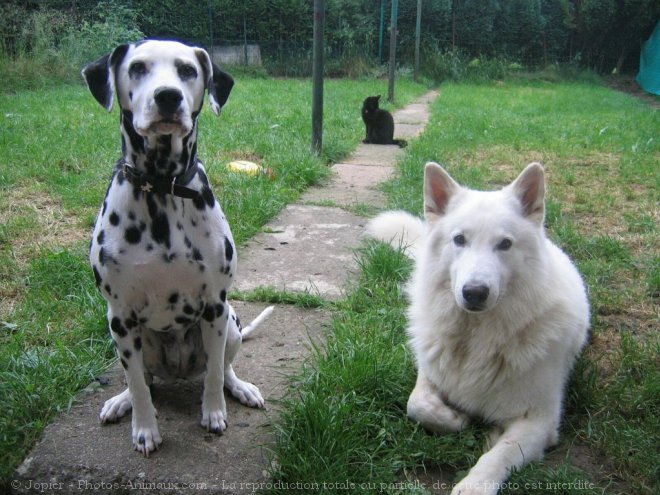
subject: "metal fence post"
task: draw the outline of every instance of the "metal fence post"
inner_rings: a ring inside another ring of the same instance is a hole
[[[385,5],[385,0],[380,0],[380,9],[379,32],[379,45],[378,60],[381,65],[383,62],[383,41],[384,27]]]
[[[213,63],[214,51],[213,24],[213,16],[214,10],[211,2],[209,0],[208,5],[209,27],[209,51]]]
[[[417,0],[416,30],[415,35],[415,54],[414,77],[414,81],[418,82],[420,67],[420,52],[421,30],[422,1],[423,0]]]
[[[397,21],[398,0],[392,0],[390,30],[390,42],[389,67],[388,101],[393,102],[394,98],[394,87],[396,56]]]
[[[323,59],[324,53],[323,43],[324,25],[324,17],[325,11],[324,0],[314,0],[313,44],[313,61],[312,116],[312,152],[320,154],[322,147],[323,107],[323,71],[324,63]]]

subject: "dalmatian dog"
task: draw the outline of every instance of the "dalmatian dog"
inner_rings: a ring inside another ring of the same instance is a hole
[[[105,402],[100,415],[101,423],[115,422],[132,408],[132,439],[135,450],[147,456],[162,443],[149,387],[154,376],[167,380],[193,377],[205,372],[201,425],[211,432],[220,434],[228,427],[224,388],[246,406],[263,407],[264,401],[257,387],[238,378],[231,367],[242,340],[240,321],[226,298],[236,269],[236,253],[230,227],[211,189],[203,166],[197,156],[197,124],[206,91],[213,112],[218,116],[234,84],[233,78],[213,64],[206,50],[171,41],[148,40],[119,46],[102,58],[84,67],[82,73],[93,96],[108,112],[112,109],[115,92],[120,110],[122,157],[115,165],[111,181],[94,227],[90,251],[90,259],[97,286],[107,302],[110,332],[125,373],[128,389]],[[273,310],[267,308],[246,330],[243,336],[253,329]]]

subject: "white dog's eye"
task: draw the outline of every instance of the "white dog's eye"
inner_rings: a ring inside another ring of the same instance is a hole
[[[456,246],[461,247],[465,246],[466,242],[467,242],[465,236],[462,234],[458,234],[453,237],[453,241]]]
[[[505,238],[497,245],[497,249],[502,251],[506,251],[510,249],[512,247],[512,243],[511,239]]]
[[[197,77],[197,71],[195,67],[187,64],[183,64],[178,66],[177,70],[179,75],[182,80],[186,80],[193,79]]]
[[[129,67],[129,73],[130,77],[135,78],[139,78],[147,73],[147,69],[146,64],[142,62],[137,61],[132,63]]]

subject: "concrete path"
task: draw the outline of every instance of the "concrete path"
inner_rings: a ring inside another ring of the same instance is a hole
[[[244,343],[235,365],[238,376],[258,385],[267,403],[265,410],[249,409],[228,396],[229,429],[221,436],[208,434],[199,426],[202,386],[201,380],[166,385],[157,381],[152,388],[152,396],[159,415],[159,427],[164,440],[161,448],[147,459],[133,451],[130,444],[130,415],[116,424],[101,426],[97,416],[104,401],[124,388],[123,372],[117,367],[106,374],[107,386],[93,385],[81,394],[71,411],[46,428],[42,439],[18,469],[10,486],[14,493],[129,493],[141,488],[155,494],[204,493],[243,494],[267,487],[268,445],[273,439],[269,427],[276,417],[278,401],[286,391],[287,377],[297,370],[309,352],[312,340],[320,342],[330,317],[329,311],[280,305],[252,338]],[[363,204],[378,208],[385,206],[385,197],[375,187],[390,176],[396,161],[403,151],[397,147],[361,144],[346,161],[332,166],[333,178],[326,187],[310,189],[299,202],[286,208],[239,251],[239,266],[236,288],[245,291],[268,285],[287,292],[310,292],[330,301],[337,300],[355,268],[354,249],[358,247],[366,218],[350,213]],[[410,140],[422,132],[429,117],[429,105],[438,94],[430,91],[410,105],[394,113],[396,137]],[[244,322],[251,321],[267,304],[237,302],[233,305]]]

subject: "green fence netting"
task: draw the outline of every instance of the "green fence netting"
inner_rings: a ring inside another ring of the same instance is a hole
[[[643,46],[640,57],[640,68],[636,78],[637,81],[644,90],[653,94],[660,95],[660,21],[659,21],[650,37]]]

